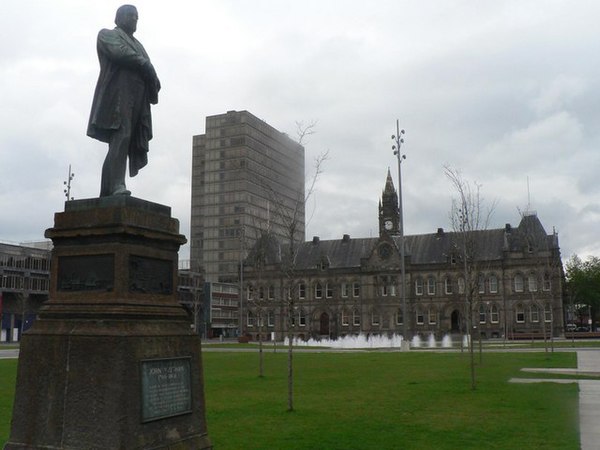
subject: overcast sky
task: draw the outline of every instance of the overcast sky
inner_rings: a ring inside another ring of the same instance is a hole
[[[293,137],[296,121],[319,121],[305,148],[308,177],[315,156],[329,149],[329,158],[308,211],[313,210],[306,237],[319,235],[322,239],[375,236],[378,232],[377,206],[389,166],[397,186],[397,164],[391,148],[397,118],[406,131],[402,169],[405,229],[407,234],[435,232],[438,227],[450,228],[448,214],[453,193],[443,168],[446,164],[460,171],[467,180],[479,182],[487,204],[498,201],[491,226],[519,225],[519,210],[534,209],[548,232],[558,231],[564,260],[573,254],[600,256],[600,126],[600,1],[485,1],[218,0],[204,1],[135,1],[140,16],[136,35],[149,53],[162,84],[158,106],[153,107],[154,138],[150,144],[149,165],[127,183],[134,196],[171,206],[184,234],[189,235],[192,136],[204,132],[206,116],[233,110],[246,110]],[[108,146],[85,136],[91,101],[99,69],[95,45],[98,30],[113,27],[114,14],[121,2],[68,0],[3,0],[1,9],[0,72],[0,240],[18,242],[43,239],[44,230],[53,225],[53,213],[64,209],[63,183],[71,163],[73,170],[72,195],[77,199],[98,197],[101,167]]]

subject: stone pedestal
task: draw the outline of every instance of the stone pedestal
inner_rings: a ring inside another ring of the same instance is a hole
[[[55,226],[45,232],[53,241],[50,299],[43,308],[34,325],[22,338],[10,439],[4,449],[200,449],[211,448],[206,429],[200,339],[191,331],[189,321],[176,296],[178,249],[186,240],[179,232],[179,222],[171,217],[170,208],[131,197],[117,196],[66,202],[64,212],[55,214]]]

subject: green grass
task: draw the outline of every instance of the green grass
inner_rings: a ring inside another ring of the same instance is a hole
[[[432,449],[516,449],[579,449],[577,418],[577,386],[549,384],[519,385],[506,383],[511,376],[520,376],[520,367],[576,367],[575,354],[486,354],[483,367],[478,368],[478,390],[471,391],[467,357],[458,353],[439,354],[413,353],[308,354],[296,353],[295,358],[296,369],[295,412],[286,413],[286,389],[285,354],[265,354],[265,379],[257,378],[257,354],[204,354],[209,435],[218,449]]]
[[[8,439],[10,428],[10,420],[12,413],[12,409],[14,394],[14,389],[16,380],[17,364],[18,363],[17,359],[7,359],[3,360],[0,360],[0,447]]]
[[[236,449],[378,449],[579,449],[577,384],[509,384],[508,378],[522,376],[521,367],[576,367],[575,353],[484,353],[484,364],[477,368],[478,387],[471,391],[467,353],[393,352],[331,353],[295,353],[295,412],[287,412],[286,353],[265,353],[265,378],[258,378],[258,357],[256,353],[207,353],[203,355],[204,362],[208,431],[217,450]],[[0,360],[0,444],[7,439],[10,407],[17,361]]]

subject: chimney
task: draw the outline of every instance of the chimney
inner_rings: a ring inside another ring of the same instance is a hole
[[[319,244],[320,239],[319,236],[313,236],[313,240],[312,241],[313,245],[315,245]]]
[[[510,234],[512,230],[511,224],[507,223],[505,225],[505,233]]]
[[[350,235],[348,234],[344,234],[342,240],[342,242],[346,243],[350,241]]]
[[[437,231],[436,237],[439,238],[443,237],[444,236],[444,232],[443,228],[438,228]]]

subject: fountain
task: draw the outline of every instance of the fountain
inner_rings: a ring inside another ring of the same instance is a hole
[[[349,335],[334,339],[327,338],[321,339],[315,339],[311,338],[305,341],[305,340],[294,339],[294,345],[300,347],[326,347],[339,349],[386,348],[401,348],[403,337],[394,333],[392,336],[374,334],[368,335],[360,334],[358,335]],[[288,345],[288,340],[286,337],[283,344]]]
[[[465,347],[469,347],[469,337],[468,335],[464,335],[463,338],[463,346]]]
[[[413,347],[417,348],[421,347],[421,339],[419,335],[415,335],[412,340],[411,345]]]
[[[453,345],[451,336],[447,334],[443,337],[442,342],[442,347],[445,348],[452,348]]]
[[[435,337],[433,333],[432,332],[429,336],[428,341],[428,347],[431,348],[435,348],[436,346],[436,342]]]

